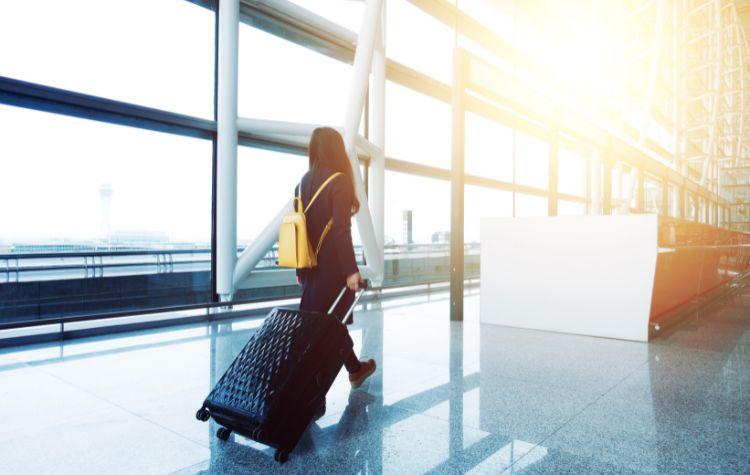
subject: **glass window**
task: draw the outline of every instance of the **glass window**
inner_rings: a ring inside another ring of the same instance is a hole
[[[314,0],[290,0],[294,3],[348,29],[354,32],[358,32],[360,28],[364,9],[364,2],[355,2],[348,0],[330,0],[326,1]]]
[[[386,12],[387,17],[386,26],[386,53],[389,58],[446,83],[451,83],[452,73],[452,54],[454,43],[454,34],[451,28],[435,19],[406,0],[390,0],[387,5]]]
[[[468,112],[466,116],[465,149],[465,169],[466,173],[509,182],[513,180],[513,134],[510,128],[488,119]]]
[[[250,244],[266,227],[288,201],[292,199],[295,188],[308,169],[308,156],[293,154],[250,147],[242,146],[238,150],[238,188],[237,221],[238,247],[243,248]],[[352,220],[352,238],[357,256],[361,260],[361,240],[355,216]],[[270,258],[262,262],[258,266],[275,266],[275,258]],[[364,175],[363,166],[360,171]]]
[[[464,239],[466,243],[476,243],[480,242],[480,226],[482,218],[495,217],[512,217],[513,213],[513,203],[512,192],[470,185],[466,185],[464,201],[465,206],[464,223],[465,234]]]
[[[674,217],[680,217],[680,204],[679,189],[676,185],[668,184],[669,200],[669,216]]]
[[[284,204],[292,199],[295,187],[308,168],[308,157],[242,146],[238,148],[238,182],[237,223],[238,245],[243,247],[251,243],[276,215]]]
[[[687,209],[688,213],[687,218],[693,221],[698,221],[698,205],[695,201],[695,195],[689,194],[688,197],[688,204]]]
[[[558,156],[558,192],[582,197],[586,195],[586,158],[579,153],[564,146],[560,146]]]
[[[488,0],[461,0],[459,3],[459,8],[507,40],[512,42],[514,27],[513,6],[511,2],[500,2]]]
[[[451,160],[451,106],[430,97],[389,81],[386,86],[386,156],[394,158],[444,168],[450,168]]]
[[[239,63],[238,112],[240,116],[247,117],[338,126],[343,123],[351,75],[351,66],[242,23],[240,28]]]
[[[586,215],[586,204],[584,203],[564,200],[558,200],[558,215],[562,216],[567,215]]]
[[[662,125],[655,121],[650,121],[647,133],[650,139],[656,143],[661,147],[668,151],[673,151],[675,148],[675,140],[672,132],[668,130]]]
[[[662,214],[666,210],[662,210],[663,200],[663,187],[661,182],[655,179],[647,178],[644,180],[645,206],[645,212]]]
[[[588,184],[589,190],[588,198],[592,199],[589,205],[589,214],[596,215],[603,214],[603,206],[605,178],[604,175],[606,169],[603,166],[601,158],[597,156],[589,162],[590,164],[590,169],[588,174],[589,182]]]
[[[5,132],[0,145],[5,180],[0,190],[0,243],[1,253],[17,258],[21,269],[11,282],[0,280],[0,321],[4,315],[22,319],[188,304],[210,300],[211,195],[212,145],[210,141],[0,105],[0,128]]]
[[[520,132],[516,132],[515,160],[516,164],[516,183],[543,189],[548,189],[549,155],[549,143],[542,139],[529,135]]]
[[[210,242],[211,180],[211,145],[209,141],[114,125],[31,110],[0,105],[0,126],[5,132],[1,144],[4,176],[9,177],[0,189],[2,208],[2,239],[21,239],[35,241],[96,242],[111,232],[111,236],[139,232],[165,238],[158,246],[188,242],[206,244]]]
[[[618,166],[612,167],[612,209],[617,210],[624,206],[631,191],[631,181],[636,179],[634,170],[627,166],[622,165],[622,163],[618,163]],[[637,190],[637,181],[632,188],[632,194],[629,205],[631,209],[636,206],[638,189]]]
[[[386,171],[385,188],[386,203],[385,208],[385,244],[407,244],[411,234],[411,242],[420,244],[427,243],[448,242],[450,226],[450,183],[446,181],[422,177],[390,171]],[[411,224],[411,233],[409,233],[409,220]]]
[[[108,98],[210,119],[213,115],[214,67],[214,12],[185,0],[132,0],[124,4],[97,0],[39,0],[33,1],[1,2],[0,10],[0,44],[5,45],[0,56],[0,75]]]
[[[528,195],[516,193],[515,198],[515,217],[534,216],[548,216],[548,199],[545,197],[532,195]]]
[[[459,38],[459,46],[474,55],[482,59],[486,62],[492,65],[510,75],[514,72],[512,63],[509,57],[505,56],[505,57],[498,56],[498,49],[493,50],[486,47],[485,45],[475,41],[469,37],[461,35]]]

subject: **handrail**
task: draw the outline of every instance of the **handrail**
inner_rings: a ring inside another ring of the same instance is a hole
[[[74,274],[70,277],[50,276],[46,280],[59,280],[74,278],[76,272],[86,278],[101,278],[105,276],[105,270],[119,272],[114,275],[126,275],[127,269],[149,267],[154,269],[156,273],[172,273],[188,266],[198,266],[203,265],[210,270],[210,248],[196,248],[196,249],[104,251],[86,251],[51,253],[0,254],[0,262],[5,261],[5,266],[0,272],[5,279],[0,280],[0,284],[21,282],[21,276],[26,275],[25,281],[37,281],[32,275],[47,272]],[[390,260],[399,255],[420,254],[436,257],[449,254],[449,247],[448,243],[407,244],[387,245],[384,250],[384,256]],[[261,267],[267,269],[276,268],[277,249],[273,248],[263,257]],[[479,250],[479,243],[466,243],[465,247],[466,251]],[[53,266],[43,262],[36,263],[32,262],[47,259],[57,259],[57,263]],[[120,261],[114,260],[119,257],[138,257],[151,258]],[[205,259],[198,256],[181,260],[174,257],[197,255],[206,255]],[[361,247],[357,246],[354,253],[359,256],[363,255]],[[112,262],[105,262],[104,258],[112,258]],[[76,263],[70,259],[82,259]],[[154,272],[136,272],[140,273],[154,273]]]
[[[68,324],[77,322],[94,321],[116,318],[131,317],[152,314],[160,314],[181,311],[185,311],[223,307],[231,307],[237,305],[242,305],[253,304],[263,302],[256,300],[235,300],[226,302],[211,302],[183,305],[154,308],[136,309],[83,315],[33,319],[13,322],[0,323],[0,331],[39,326]]]
[[[195,249],[167,249],[157,250],[153,249],[133,250],[95,251],[57,252],[51,252],[37,253],[33,252],[25,253],[10,253],[0,254],[0,260],[9,258],[13,259],[17,258],[24,259],[51,258],[63,258],[90,257],[94,256],[99,257],[122,256],[147,255],[168,254],[180,254],[211,253],[210,248],[197,248]],[[243,248],[238,248],[238,253],[239,251]]]
[[[193,249],[157,249],[101,251],[51,252],[37,253],[33,252],[25,253],[8,253],[0,254],[0,260],[13,259],[23,260],[53,258],[100,257],[146,256],[155,255],[179,255],[208,253],[212,252],[210,248],[197,248]],[[444,247],[445,249],[449,249],[449,243],[411,243],[409,244],[393,244],[384,246],[386,251],[391,251],[399,249],[436,248]],[[478,247],[479,243],[466,243],[464,247],[471,248]],[[244,247],[238,247],[238,252],[244,251]],[[268,252],[272,253],[276,251],[276,246]],[[361,246],[355,246],[355,250],[361,248]]]
[[[277,296],[270,298],[264,298],[242,299],[223,302],[208,302],[159,307],[122,310],[107,312],[86,314],[80,315],[30,319],[10,322],[0,322],[0,332],[40,326],[57,325],[64,325],[73,323],[95,321],[119,318],[182,312],[205,309],[206,311],[217,308],[231,308],[235,306],[259,304],[281,300],[287,300],[287,298]],[[374,291],[419,286],[429,286],[435,284],[447,282],[447,278],[434,281],[428,281],[416,283],[394,283],[368,289]],[[240,312],[263,312],[268,307],[259,307],[252,309],[239,309]],[[470,286],[473,278],[467,277],[466,281]],[[61,333],[65,331],[63,327]],[[4,340],[1,335],[0,340]]]
[[[88,251],[66,252],[44,252],[10,253],[0,254],[0,260],[11,259],[27,260],[30,259],[51,259],[81,257],[112,257],[135,256],[170,255],[189,254],[211,254],[211,248],[198,248],[194,249],[152,249],[117,251]],[[387,244],[385,247],[386,251],[391,251],[395,249],[439,248],[443,247],[449,249],[449,243],[412,243],[410,244]],[[478,247],[479,243],[466,243],[465,247],[469,248]],[[238,247],[236,252],[241,252],[245,247]],[[271,253],[276,252],[275,247],[268,252]],[[361,246],[355,246],[355,248],[361,248]]]

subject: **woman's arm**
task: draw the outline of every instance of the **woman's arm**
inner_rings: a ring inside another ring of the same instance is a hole
[[[351,212],[353,199],[351,186],[347,186],[345,175],[337,178],[331,182],[331,196],[333,221],[331,230],[327,239],[331,239],[332,242],[327,244],[334,247],[339,269],[342,275],[348,277],[355,273],[359,272],[357,265],[353,247],[351,232]]]

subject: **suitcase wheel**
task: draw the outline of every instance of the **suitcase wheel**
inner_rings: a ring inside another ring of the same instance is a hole
[[[277,449],[275,452],[274,456],[274,460],[280,463],[281,464],[285,463],[288,459],[289,455],[289,451],[282,449]]]
[[[200,408],[196,413],[196,418],[200,421],[205,422],[209,420],[210,416],[210,412],[205,408]]]
[[[231,430],[228,429],[223,427],[221,427],[217,430],[216,435],[220,440],[225,441],[229,438],[231,434]]]

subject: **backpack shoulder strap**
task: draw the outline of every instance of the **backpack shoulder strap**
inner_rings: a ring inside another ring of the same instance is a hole
[[[331,181],[343,173],[339,172],[336,172],[326,179],[320,186],[307,205],[304,209],[304,212],[307,212],[308,210],[323,190]],[[301,199],[300,202],[301,204]]]
[[[294,212],[302,212],[303,208],[303,203],[301,197],[301,187],[302,181],[295,188],[295,193],[294,198],[292,204],[292,208]]]

